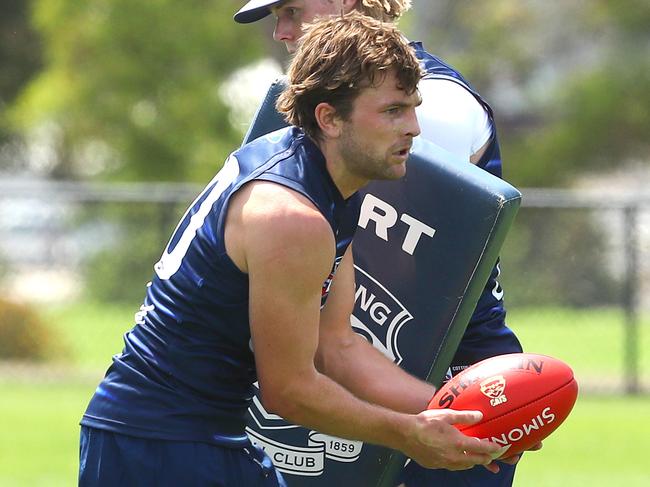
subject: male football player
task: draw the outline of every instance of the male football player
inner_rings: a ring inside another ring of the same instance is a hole
[[[425,73],[419,85],[422,101],[417,111],[423,137],[496,176],[501,177],[501,158],[492,109],[488,104],[455,69],[424,49],[421,43],[412,41],[411,45]],[[272,13],[276,20],[274,39],[285,44],[290,54],[296,50],[304,26],[318,17],[344,14],[356,10],[390,25],[398,20],[411,6],[410,0],[253,0],[246,3],[234,16],[235,21],[242,23],[256,22]],[[515,335],[505,324],[506,313],[503,301],[503,292],[497,280],[500,270],[497,264],[489,278],[451,365],[448,376],[454,375],[475,363],[491,356],[523,351]],[[512,484],[515,465],[502,463],[497,476],[479,467],[468,471],[456,472],[422,469],[412,462],[404,470],[403,479],[408,487],[444,485],[453,487],[470,485],[504,487]]]
[[[463,469],[479,464],[496,469],[490,458],[500,449],[496,444],[464,436],[451,424],[479,422],[481,412],[424,411],[434,387],[405,373],[350,329],[354,292],[351,241],[358,222],[360,202],[357,190],[373,179],[388,180],[402,178],[413,138],[420,132],[414,108],[421,102],[417,87],[422,74],[417,60],[399,32],[364,15],[354,14],[318,22],[311,27],[288,72],[289,85],[277,105],[292,126],[264,136],[234,152],[183,217],[157,265],[134,328],[124,335],[125,347],[112,364],[81,419],[80,486],[281,486],[285,483],[264,452],[254,447],[245,434],[245,414],[251,402],[254,381],[258,379],[263,406],[295,423],[334,435],[399,449],[424,466]]]

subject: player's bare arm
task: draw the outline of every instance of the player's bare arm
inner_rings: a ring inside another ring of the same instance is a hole
[[[354,271],[352,250],[349,248],[341,263],[333,282],[328,300],[321,313],[319,346],[317,356],[318,369],[335,380],[364,400],[406,413],[416,414],[423,411],[436,390],[433,386],[410,375],[390,361],[366,340],[351,329],[350,320],[354,304]]]
[[[364,400],[398,411],[414,414],[418,414],[429,427],[439,421],[440,435],[441,439],[450,424],[467,420],[456,417],[457,411],[447,410],[423,411],[436,390],[433,386],[416,378],[402,370],[359,335],[353,331],[350,325],[350,317],[354,304],[354,270],[352,249],[349,248],[340,265],[333,283],[327,303],[321,313],[320,336],[316,361],[318,369]],[[495,463],[484,465],[490,471],[497,472],[499,468]],[[505,461],[510,464],[519,461],[517,457]],[[440,449],[444,448],[444,444],[441,440]]]
[[[401,450],[425,466],[464,469],[474,465],[489,463],[496,446],[464,436],[451,426],[451,422],[475,422],[478,418],[476,413],[448,411],[440,412],[429,411],[416,415],[399,413],[364,401],[318,370],[314,364],[319,341],[320,301],[322,284],[330,272],[334,256],[334,237],[329,225],[312,204],[299,194],[271,183],[257,182],[248,185],[238,192],[231,203],[226,226],[226,249],[236,265],[249,274],[250,290],[250,323],[262,400],[266,408],[293,422],[333,435],[379,444]]]
[[[351,432],[345,424],[356,424],[372,406],[361,401],[316,369],[314,359],[319,340],[320,298],[322,284],[329,274],[334,257],[334,238],[328,224],[319,212],[300,195],[272,183],[253,183],[242,189],[231,204],[226,227],[226,241],[229,254],[240,268],[249,274],[250,290],[250,323],[262,400],[266,408],[294,422],[334,434],[357,437],[362,432],[359,423]]]

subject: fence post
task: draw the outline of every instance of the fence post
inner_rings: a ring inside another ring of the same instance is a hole
[[[625,318],[625,355],[624,359],[625,365],[625,391],[629,394],[638,394],[640,390],[639,383],[639,335],[638,326],[639,322],[638,311],[638,288],[639,284],[638,273],[638,205],[631,204],[624,207],[625,271],[625,280],[623,288],[623,299]]]

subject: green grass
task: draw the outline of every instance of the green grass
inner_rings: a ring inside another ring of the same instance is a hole
[[[61,341],[62,348],[68,351],[65,359],[69,364],[82,369],[104,369],[108,367],[111,357],[122,350],[123,346],[122,335],[134,326],[134,314],[138,309],[139,304],[134,302],[132,306],[89,302],[81,302],[70,305],[50,307],[45,309],[42,314],[53,330]]]
[[[646,455],[650,447],[650,397],[635,398],[625,397],[597,397],[581,396],[571,415],[553,435],[546,439],[542,451],[526,454],[518,467],[515,485],[523,487],[612,487],[647,487],[650,483],[650,468]]]
[[[612,386],[619,386],[623,370],[623,316],[616,310],[571,310],[551,309],[511,310],[508,321],[517,332],[526,350],[556,356],[571,364],[581,385],[600,386],[609,396],[581,394],[572,414],[556,433],[546,440],[543,451],[527,454],[519,467],[515,487],[608,487],[614,486],[637,487],[650,485],[650,468],[646,459],[650,444],[650,396],[632,398],[615,394]],[[0,487],[67,486],[76,484],[78,461],[78,422],[95,387],[113,355],[122,349],[122,334],[131,328],[137,306],[117,306],[83,303],[46,309],[43,315],[58,334],[67,353],[62,360],[69,365],[70,378],[41,374],[25,377],[25,370],[19,375],[5,372],[0,378]],[[650,382],[650,322],[646,319],[640,327],[641,373],[646,383]],[[92,378],[82,382],[79,376]]]
[[[66,486],[75,485],[78,465],[79,420],[95,386],[88,384],[23,383],[1,382],[0,387],[2,394],[0,401],[0,414],[2,429],[0,436],[0,484],[4,487],[35,487]]]
[[[650,483],[650,469],[646,458],[650,441],[650,397],[632,398],[586,396],[580,398],[572,414],[556,433],[545,441],[543,450],[526,455],[518,468],[515,486],[522,487],[612,487],[647,487]],[[0,415],[3,425],[0,440],[0,484],[4,487],[54,487],[75,485],[77,475],[79,419],[94,388],[94,384],[25,384],[4,381],[1,385]]]
[[[557,308],[513,309],[508,312],[508,323],[517,333],[526,351],[550,355],[564,360],[572,366],[579,381],[591,389],[610,390],[614,387],[621,387],[625,371],[624,362],[624,317],[622,311],[614,309],[597,309],[577,310]],[[139,304],[120,306],[86,302],[71,305],[49,308],[44,311],[46,319],[60,338],[63,346],[68,352],[64,360],[79,370],[103,371],[110,363],[111,356],[123,348],[122,335],[133,326],[134,314]],[[639,327],[640,374],[650,388],[650,317],[645,316]]]
[[[516,332],[521,341],[525,351],[550,355],[563,360],[571,365],[580,384],[594,390],[609,391],[624,384],[625,377],[625,320],[622,311],[614,309],[594,309],[580,310],[556,308],[542,309],[514,309],[508,313],[508,323]],[[637,347],[639,358],[639,375],[646,388],[650,388],[650,316],[646,316],[639,322]]]

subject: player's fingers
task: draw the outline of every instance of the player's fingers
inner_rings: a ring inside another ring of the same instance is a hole
[[[462,451],[458,461],[458,469],[468,469],[478,465],[483,465],[489,470],[495,473],[499,470],[498,466],[494,463],[491,455],[484,453],[478,453],[474,450],[471,449]]]
[[[479,411],[466,410],[462,411],[458,411],[449,409],[451,410],[445,410],[448,412],[447,419],[451,424],[458,424],[469,425],[477,423],[482,420],[483,414]]]
[[[498,472],[499,468],[493,461],[497,451],[501,450],[493,443],[486,440],[481,440],[477,438],[470,437],[466,437],[466,439],[460,443],[460,452],[463,456],[459,458],[459,463],[463,466],[458,469],[464,469],[471,468],[476,465],[482,465],[494,473]]]
[[[495,455],[500,455],[502,451],[502,447],[488,440],[476,438],[477,437],[466,437],[467,439],[461,444],[461,448],[468,454],[482,455],[486,457],[485,461],[480,463],[487,464],[496,458]]]
[[[470,468],[476,465],[482,465],[487,466],[493,463],[492,457],[488,454],[482,454],[466,452],[465,451],[463,460],[468,466]]]

